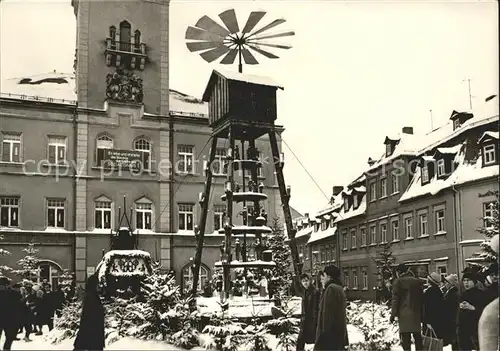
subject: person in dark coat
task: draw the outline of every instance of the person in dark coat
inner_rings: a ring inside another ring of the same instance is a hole
[[[456,274],[450,274],[444,278],[445,284],[445,291],[443,297],[443,345],[446,346],[451,344],[453,351],[458,351],[457,330],[457,318],[459,302],[458,277]]]
[[[61,317],[61,312],[63,307],[66,300],[66,297],[63,290],[62,289],[61,285],[57,285],[56,290],[52,293],[53,307],[54,307],[55,313],[58,318]]]
[[[301,274],[300,281],[298,277],[294,276],[294,287],[296,294],[302,298],[301,322],[300,327],[300,331],[297,340],[296,351],[303,351],[306,344],[312,344],[315,342],[318,311],[318,307],[320,296],[318,290],[313,285],[308,274]]]
[[[484,291],[485,305],[486,305],[495,300],[499,296],[498,283],[498,263],[495,262],[488,267],[488,268],[484,273]]]
[[[316,351],[323,350],[335,351],[342,350],[348,345],[347,324],[346,312],[347,302],[340,278],[341,274],[339,269],[335,264],[324,268],[321,276],[322,284],[324,288],[319,305],[316,332],[316,337],[314,349]]]
[[[466,271],[462,277],[462,282],[464,289],[460,297],[460,300],[458,316],[458,327],[459,349],[465,351],[478,350],[479,345],[478,340],[478,327],[479,321],[484,305],[484,294],[477,286],[477,275],[470,271]]]
[[[437,338],[443,339],[444,335],[443,326],[445,321],[443,317],[444,307],[443,303],[444,301],[442,292],[440,288],[440,283],[441,277],[437,272],[432,272],[428,277],[429,287],[424,292],[424,309],[423,318],[424,334],[426,334],[429,329],[433,330]]]
[[[5,333],[5,340],[3,350],[10,350],[14,341],[17,337],[18,330],[22,323],[21,316],[21,296],[19,292],[12,290],[9,286],[11,281],[6,277],[0,275],[0,337]]]
[[[82,312],[79,329],[74,344],[74,350],[103,350],[105,345],[105,313],[104,308],[100,299],[98,285],[98,279],[96,275],[92,275],[88,279],[86,284]]]
[[[397,268],[397,274],[398,278],[394,281],[393,287],[392,298],[391,322],[398,318],[402,346],[405,351],[411,351],[411,335],[414,338],[416,350],[423,350],[421,330],[423,302],[423,281],[415,277],[406,264],[400,264]]]

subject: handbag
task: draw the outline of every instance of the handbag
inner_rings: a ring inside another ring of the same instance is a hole
[[[427,328],[427,329],[424,335],[422,335],[423,349],[426,351],[442,351],[443,349],[443,340],[438,338],[432,328]]]

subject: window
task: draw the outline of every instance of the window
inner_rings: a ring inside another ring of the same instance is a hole
[[[182,287],[185,292],[187,292],[192,288],[193,272],[193,268],[192,270],[193,265],[189,264],[183,268],[182,273],[182,282],[183,286]],[[209,278],[208,269],[201,265],[200,268],[198,284],[198,289],[201,290],[204,285],[208,280]]]
[[[95,202],[95,229],[111,229],[112,217],[112,201],[105,199],[100,199]]]
[[[324,219],[323,218],[321,225],[321,230],[323,231],[327,229],[328,227],[328,221]]]
[[[119,33],[120,39],[120,49],[121,51],[130,52],[131,36],[131,26],[129,22],[125,21],[124,21],[120,23],[120,29]]]
[[[38,270],[37,283],[41,284],[45,281],[50,284],[52,289],[55,289],[59,285],[59,281],[60,275],[62,271],[61,267],[53,262],[43,260],[45,261],[39,261],[37,265]]]
[[[438,176],[441,176],[446,174],[445,166],[445,162],[444,159],[439,159],[437,163],[437,170]]]
[[[365,267],[363,268],[362,269],[362,288],[363,290],[367,290],[368,288],[368,275],[367,268]]]
[[[381,179],[380,183],[381,191],[381,197],[386,197],[387,195],[387,179]]]
[[[459,119],[458,118],[454,120],[453,123],[453,129],[455,130],[461,126],[461,123]]]
[[[391,181],[392,185],[392,193],[398,193],[399,191],[399,177],[394,173],[392,173]]]
[[[109,31],[109,35],[110,39],[114,40],[112,41],[116,40],[116,27],[114,26],[110,26]]]
[[[135,52],[140,52],[141,34],[142,33],[138,30],[135,30],[134,35],[134,46]]]
[[[49,136],[48,141],[48,160],[50,164],[60,164],[65,162],[66,156],[66,137]]]
[[[356,248],[357,242],[356,229],[354,228],[355,229],[351,229],[351,248]]]
[[[352,272],[353,274],[353,289],[358,289],[358,272],[357,268],[354,268]]]
[[[428,182],[429,180],[428,166],[426,165],[422,168],[421,173],[422,171],[421,177],[422,175],[422,181],[424,182]]]
[[[153,209],[153,203],[144,198],[136,202],[136,229],[150,230],[152,229]]]
[[[376,183],[375,182],[370,184],[370,191],[371,201],[375,201],[377,197],[376,187]]]
[[[353,196],[353,209],[356,209],[358,206],[358,196],[359,195],[355,194]]]
[[[184,145],[179,145],[178,147],[179,163],[178,172],[181,173],[192,173],[193,171],[194,146]]]
[[[320,250],[321,262],[324,263],[326,262],[326,250],[325,245],[321,245]]]
[[[400,240],[399,237],[399,221],[397,220],[395,220],[391,222],[392,226],[392,239],[393,241],[397,241]]]
[[[428,234],[428,224],[427,213],[423,213],[419,214],[419,232],[420,236],[427,236]]]
[[[386,146],[386,157],[390,156],[392,153],[392,147],[391,143],[387,143]]]
[[[435,211],[436,228],[438,233],[443,232],[445,232],[445,213],[444,209],[440,209]]]
[[[104,166],[105,156],[105,150],[109,149],[113,149],[113,140],[110,136],[106,135],[101,135],[103,136],[98,137],[96,141],[96,165],[100,167]]]
[[[17,162],[17,163],[21,162],[21,134],[8,134],[6,133],[2,135],[2,162],[10,162],[12,163]]]
[[[486,202],[488,203],[483,203],[483,218],[484,224],[483,224],[485,228],[489,228],[493,227],[494,209],[495,203],[493,202]]]
[[[441,275],[442,281],[447,274],[447,264],[445,263],[437,263],[436,265],[436,269],[437,273]]]
[[[367,245],[366,228],[362,227],[364,228],[360,228],[361,240],[361,245],[362,247]]]
[[[347,197],[345,197],[344,200],[344,212],[347,212],[349,208],[349,202]]]
[[[226,156],[227,154],[226,149],[222,148],[217,148],[216,150],[216,154],[213,167],[212,169],[214,174],[218,175],[222,175],[227,174],[227,167]]]
[[[377,242],[376,233],[376,229],[375,225],[374,225],[370,227],[370,244],[376,244]]]
[[[141,159],[142,165],[141,169],[149,170],[151,166],[151,145],[149,141],[144,138],[138,138],[134,143],[134,150],[139,151],[140,151],[142,155]]]
[[[220,205],[216,205],[215,207],[214,205],[214,231],[216,231],[223,228],[223,222],[224,218],[225,206]]]
[[[330,227],[333,228],[335,227],[335,218],[333,214],[332,215],[332,219],[330,221]]]
[[[349,272],[348,270],[344,270],[343,274],[344,278],[344,287],[348,288],[350,287],[349,280]]]
[[[19,227],[19,198],[15,197],[0,197],[0,226],[5,227]]]
[[[381,233],[381,241],[382,243],[386,243],[387,241],[387,223],[383,223],[380,225]]]
[[[348,249],[348,242],[347,231],[344,231],[343,236],[343,249],[346,250]]]
[[[65,200],[59,199],[48,199],[47,202],[47,226],[50,228],[65,228]]]
[[[179,204],[179,230],[185,230],[189,231],[193,230],[193,207],[195,207],[191,204]]]
[[[491,145],[486,145],[483,147],[484,159],[484,164],[487,165],[493,164],[496,163],[496,158],[495,145],[493,144],[489,144]]]
[[[405,225],[405,232],[406,238],[413,238],[412,227],[412,218],[410,217],[408,217],[404,219]]]

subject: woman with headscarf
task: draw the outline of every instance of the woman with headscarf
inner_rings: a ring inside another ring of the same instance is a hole
[[[442,339],[444,334],[443,329],[444,320],[443,317],[443,296],[439,286],[441,282],[441,277],[437,272],[432,272],[428,277],[429,287],[424,292],[424,309],[423,317],[424,333],[426,333],[430,328],[438,338]]]
[[[458,286],[459,280],[457,274],[450,274],[444,278],[445,284],[443,299],[443,329],[444,333],[443,342],[443,346],[451,345],[453,351],[458,351],[457,330],[457,315],[459,303],[459,293]]]
[[[465,271],[462,277],[462,282],[464,289],[460,297],[460,300],[458,316],[458,327],[459,349],[465,351],[478,350],[479,346],[478,339],[478,327],[479,321],[484,305],[484,294],[477,286],[478,279],[476,274],[470,270],[465,270]]]
[[[103,350],[105,345],[105,335],[104,331],[105,325],[104,321],[105,317],[105,312],[98,291],[98,279],[94,274],[88,278],[85,288],[85,292],[81,317],[80,322],[80,326],[74,344],[74,350]]]

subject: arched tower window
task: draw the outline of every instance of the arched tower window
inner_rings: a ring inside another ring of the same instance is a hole
[[[105,151],[107,149],[112,149],[113,147],[113,140],[110,136],[106,135],[100,135],[96,140],[96,162],[97,166],[102,166],[104,161]]]
[[[130,52],[131,40],[131,26],[129,22],[125,21],[124,21],[120,23],[120,50],[123,51]]]
[[[134,33],[134,51],[136,52],[140,52],[141,34],[142,33],[138,30],[137,29]]]
[[[142,137],[140,137],[134,141],[134,150],[139,151],[142,153],[142,169],[148,170],[150,169],[151,159],[151,146],[150,142],[146,139]]]

